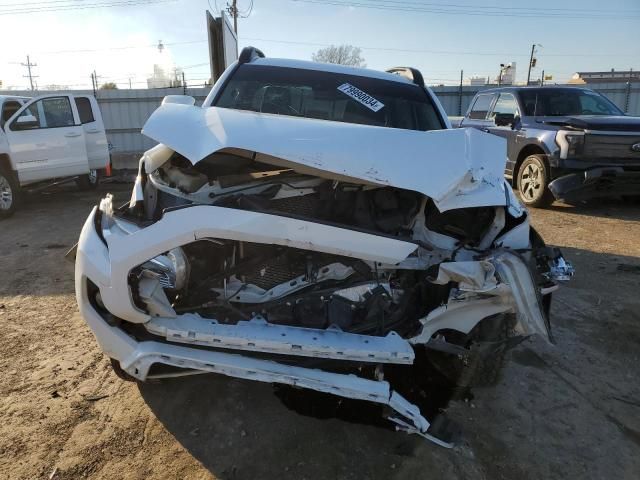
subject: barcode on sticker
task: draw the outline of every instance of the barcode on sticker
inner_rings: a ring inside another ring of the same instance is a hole
[[[352,85],[348,83],[345,83],[337,87],[338,90],[352,98],[368,108],[373,111],[376,112],[383,108],[384,104],[365,92]]]

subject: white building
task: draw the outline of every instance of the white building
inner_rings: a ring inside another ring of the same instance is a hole
[[[172,68],[171,72],[166,72],[164,68],[158,64],[154,64],[153,69],[153,73],[151,77],[147,78],[147,88],[164,88],[180,86],[182,85],[182,70],[178,68]]]
[[[471,86],[483,86],[487,84],[488,77],[478,76],[473,76],[468,79],[468,84]]]

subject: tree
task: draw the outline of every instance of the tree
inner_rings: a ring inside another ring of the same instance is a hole
[[[336,46],[332,45],[328,47],[323,48],[312,54],[313,61],[327,63],[339,64],[365,68],[366,64],[364,59],[361,55],[362,51],[361,48],[350,45],[344,45]]]
[[[107,83],[103,83],[99,88],[103,90],[113,90],[118,89],[116,83],[112,82],[105,82]]]

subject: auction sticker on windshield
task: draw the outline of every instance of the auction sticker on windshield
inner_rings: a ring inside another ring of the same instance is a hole
[[[368,94],[367,93],[348,83],[343,83],[345,84],[340,85],[337,89],[365,106],[371,110],[376,112],[383,108],[384,104]]]

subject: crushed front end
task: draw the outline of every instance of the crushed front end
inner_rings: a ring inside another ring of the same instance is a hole
[[[433,196],[398,185],[399,181],[376,182],[346,168],[339,174],[304,165],[306,155],[281,154],[267,147],[263,153],[242,143],[219,146],[195,163],[178,152],[179,146],[158,145],[143,157],[130,203],[115,209],[109,196],[93,210],[82,230],[76,257],[76,290],[80,310],[104,351],[126,374],[138,380],[206,372],[265,382],[286,384],[387,406],[388,418],[399,429],[424,436],[443,446],[451,445],[431,434],[430,423],[418,407],[385,378],[385,367],[414,364],[417,351],[440,351],[458,358],[479,342],[536,334],[550,339],[548,308],[552,290],[574,273],[559,251],[548,248],[530,227],[528,217],[503,179],[463,175],[451,189]],[[501,201],[487,206],[487,188],[498,190]],[[389,130],[358,126],[366,134]],[[468,205],[480,191],[480,198],[478,207]],[[481,134],[460,132],[460,140]]]

